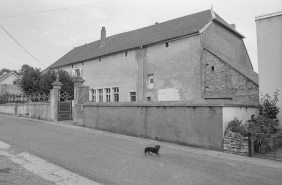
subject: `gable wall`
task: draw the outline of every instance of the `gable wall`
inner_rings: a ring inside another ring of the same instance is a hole
[[[218,53],[219,53],[249,69],[253,69],[245,46],[242,39],[227,29],[215,22],[213,22],[204,32],[201,36],[201,42],[202,46],[207,48]]]
[[[236,101],[242,101],[259,102],[259,97],[258,86],[234,69],[206,50],[203,50],[202,59],[203,78],[204,84],[203,88],[205,98],[230,98]]]
[[[13,80],[14,82],[17,78],[18,79],[13,73],[12,75],[10,75],[2,81],[1,80],[0,84],[13,84]]]

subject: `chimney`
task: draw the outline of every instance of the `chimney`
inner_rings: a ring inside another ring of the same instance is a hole
[[[234,24],[230,24],[231,27],[236,30],[236,25]]]
[[[100,47],[104,45],[106,42],[106,32],[105,27],[102,27],[101,34],[101,40]]]

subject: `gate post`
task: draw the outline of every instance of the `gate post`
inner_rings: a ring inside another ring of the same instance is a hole
[[[59,92],[61,88],[62,84],[63,85],[59,80],[59,76],[57,73],[56,80],[53,84],[52,82],[53,89],[50,90],[50,112],[51,120],[55,122],[59,121],[58,120],[58,110],[59,96]]]
[[[88,101],[89,99],[89,86],[84,86],[83,84],[85,81],[80,75],[79,73],[74,79],[74,116],[74,121],[77,125],[84,126],[83,119],[84,118],[83,113],[83,103]]]

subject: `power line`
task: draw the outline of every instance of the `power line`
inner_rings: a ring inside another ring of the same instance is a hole
[[[75,6],[63,8],[56,9],[43,11],[30,13],[24,14],[14,15],[10,16],[0,17],[0,19],[9,18],[23,16],[37,14],[51,12],[58,11],[62,10],[71,9],[82,7],[96,4],[109,3],[109,2],[120,1],[118,0],[114,0],[110,1],[100,2],[88,4]]]
[[[23,49],[32,57],[38,62],[45,67],[47,67],[38,60],[30,53],[14,38],[2,25],[0,25],[5,32],[19,45],[23,48],[21,49]]]

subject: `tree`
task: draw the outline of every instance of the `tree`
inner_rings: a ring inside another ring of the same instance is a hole
[[[22,66],[20,71],[18,73],[22,74],[22,78],[19,83],[19,87],[21,88],[23,92],[27,94],[34,93],[44,93],[49,94],[51,88],[52,89],[53,88],[52,83],[54,83],[56,79],[56,74],[59,74],[59,80],[63,85],[61,88],[62,91],[66,91],[70,96],[73,96],[74,91],[73,93],[74,86],[73,81],[73,77],[69,76],[69,75],[66,71],[62,70],[58,70],[56,71],[52,70],[48,70],[43,73],[44,72],[41,72],[40,68],[33,68],[33,67],[26,64]]]
[[[19,71],[22,76],[21,80],[20,80],[18,85],[25,94],[35,93],[36,92],[40,92],[39,83],[40,78],[41,76],[41,72],[40,68],[33,68],[33,67],[26,64],[24,65],[23,65],[20,71]]]
[[[17,74],[18,76],[18,72],[15,70],[11,70],[6,68],[2,68],[4,69],[1,69],[0,74],[0,76],[4,74],[5,72],[8,73],[13,72]]]
[[[53,88],[52,84],[56,79],[56,74],[60,75],[59,76],[59,80],[63,85],[61,88],[62,91],[66,91],[70,96],[73,96],[74,83],[73,82],[73,77],[69,76],[68,72],[61,70],[56,71],[56,72],[52,70],[48,70],[43,74],[42,75],[39,82],[39,87],[42,92],[49,93],[49,90]]]

